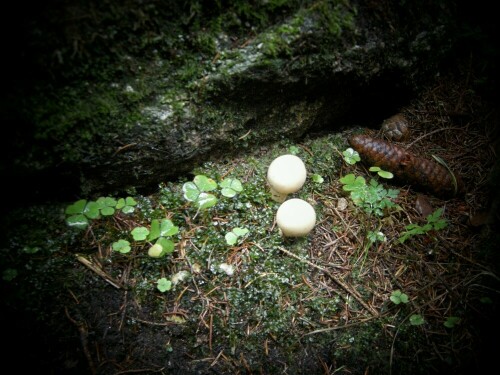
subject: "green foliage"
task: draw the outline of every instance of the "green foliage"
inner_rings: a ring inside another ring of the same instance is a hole
[[[112,197],[100,197],[95,201],[88,201],[84,199],[79,200],[68,206],[65,211],[67,225],[79,229],[85,229],[89,224],[89,219],[97,219],[103,216],[110,216],[115,214],[116,210],[121,210],[123,213],[128,214],[134,212],[134,207],[138,203],[131,197],[116,199]]]
[[[424,318],[420,315],[418,314],[414,314],[410,316],[409,321],[410,319],[410,324],[415,326],[424,324],[425,322]]]
[[[93,209],[95,216],[96,214],[96,219],[99,215],[99,211],[100,212],[102,216],[110,216],[114,214],[115,212],[115,208],[117,204],[117,202],[114,198],[110,197],[99,197],[93,206],[92,211]]]
[[[142,227],[137,227],[132,230],[131,233],[132,236],[135,241],[141,241],[145,240],[148,236],[150,232],[149,231],[146,227],[144,227],[140,226]]]
[[[34,254],[40,251],[41,250],[40,247],[36,246],[26,246],[22,249],[24,253],[30,254]]]
[[[401,237],[399,238],[399,242],[403,243],[411,237],[416,235],[425,234],[431,231],[437,231],[445,228],[447,225],[446,219],[440,218],[444,209],[440,208],[427,216],[427,220],[426,225],[422,226],[413,223],[408,225],[405,227],[406,231],[402,233]]]
[[[479,301],[484,304],[492,304],[493,302],[491,298],[487,296],[484,296],[480,298]]]
[[[396,207],[396,204],[391,199],[396,199],[400,191],[396,189],[386,189],[374,179],[370,180],[369,185],[362,176],[356,176],[353,174],[348,174],[340,179],[340,182],[344,185],[343,190],[350,192],[350,196],[355,204],[363,209],[367,214],[374,214],[378,216],[383,216],[386,209]]]
[[[380,231],[374,232],[376,231],[368,231],[367,235],[367,239],[368,239],[370,244],[372,244],[378,241],[381,242],[383,242],[387,240],[386,236]]]
[[[355,9],[346,6],[345,2],[320,1],[316,4],[320,11],[321,19],[322,23],[331,36],[338,39],[344,31],[352,29],[354,26],[354,18],[356,14]]]
[[[311,177],[312,181],[316,183],[317,184],[322,184],[324,181],[323,177],[321,175],[317,174],[313,174]]]
[[[2,279],[6,281],[11,281],[17,277],[18,273],[19,272],[15,269],[10,268],[6,269],[5,269],[2,274]]]
[[[380,168],[380,167],[373,166],[369,168],[369,171],[373,172],[377,172],[378,175],[383,178],[388,179],[392,179],[394,176],[391,172],[385,171]]]
[[[123,254],[130,252],[131,248],[129,241],[121,239],[112,244],[112,249]]]
[[[170,290],[172,286],[172,285],[171,281],[165,278],[161,278],[157,280],[157,289],[162,293]]]
[[[390,299],[394,304],[399,305],[397,304],[403,303],[405,304],[409,302],[408,296],[404,293],[403,294],[400,290],[397,290],[393,291],[390,297]]]
[[[226,197],[230,197],[231,198],[235,196],[243,190],[243,187],[240,181],[237,179],[227,178],[229,179],[225,179],[219,184],[222,189],[221,194]]]
[[[236,244],[239,238],[244,236],[250,232],[247,228],[242,228],[236,227],[230,232],[225,235],[226,243],[231,246]]]
[[[214,206],[217,202],[217,198],[212,194],[206,193],[214,190],[217,188],[217,182],[212,179],[207,177],[203,175],[198,175],[194,177],[193,181],[185,183],[182,188],[184,194],[184,198],[188,201],[192,202],[196,205],[199,210],[206,209]]]
[[[179,228],[173,224],[170,219],[163,219],[160,221],[157,219],[153,219],[152,222],[150,231],[148,239],[151,241],[160,237],[167,237],[175,235],[179,232]]]
[[[459,317],[453,316],[449,316],[444,323],[443,323],[445,327],[450,328],[454,328],[455,326],[455,325],[459,324],[459,323],[461,319]]]
[[[243,191],[243,187],[240,181],[234,178],[229,178],[225,179],[218,184],[216,181],[204,175],[196,175],[192,181],[184,183],[182,189],[184,197],[187,201],[191,202],[196,206],[198,210],[202,210],[207,209],[216,205],[219,199],[214,194],[208,193],[214,191],[219,186],[221,189],[221,194],[226,197],[233,198],[239,193]]]
[[[162,219],[161,221],[157,219],[153,219],[152,221],[150,230],[147,239],[150,241],[157,240],[154,246],[161,247],[161,251],[158,253],[154,253],[153,257],[162,257],[168,254],[173,253],[175,246],[174,242],[166,237],[171,237],[179,232],[179,228],[173,224],[170,219]],[[152,255],[152,250],[150,248],[149,255]]]
[[[117,203],[115,207],[117,210],[122,210],[123,213],[129,214],[133,212],[134,212],[135,208],[133,207],[137,205],[137,202],[132,197],[131,197],[124,198],[120,198],[117,202]]]
[[[170,219],[162,219],[161,221],[157,219],[152,219],[150,230],[149,228],[142,226],[133,228],[130,233],[134,241],[151,241],[156,240],[155,244],[151,246],[147,254],[156,258],[165,256],[165,255],[173,253],[176,244],[169,238],[179,232],[179,228],[173,224]],[[131,250],[130,242],[124,239],[120,239],[112,243],[112,249],[123,254],[129,253]]]
[[[289,153],[295,155],[299,154],[300,150],[297,146],[293,145],[289,147],[288,150]]]
[[[352,148],[349,148],[342,152],[343,156],[343,157],[346,163],[350,165],[354,165],[355,164],[361,160],[358,152],[356,151]]]

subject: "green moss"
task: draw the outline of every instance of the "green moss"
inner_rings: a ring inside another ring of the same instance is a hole
[[[134,132],[138,124],[147,123],[152,138],[156,132],[165,134],[165,128],[176,122],[184,122],[195,114],[206,127],[217,127],[227,123],[244,124],[244,119],[236,118],[239,111],[211,106],[205,98],[216,93],[227,78],[240,74],[247,76],[247,68],[265,69],[278,73],[283,69],[283,57],[301,56],[299,45],[309,27],[323,27],[326,23],[333,36],[338,37],[341,29],[352,29],[355,13],[346,2],[324,1],[319,2],[273,1],[255,4],[237,1],[227,8],[216,2],[210,10],[201,2],[193,2],[188,6],[178,4],[159,22],[164,9],[152,4],[140,12],[120,6],[102,5],[101,12],[111,7],[112,14],[102,13],[94,21],[102,36],[95,44],[91,61],[74,60],[64,85],[40,83],[28,98],[14,104],[17,113],[34,128],[35,142],[32,153],[28,155],[20,148],[13,157],[19,159],[19,164],[42,169],[55,165],[62,160],[69,164],[92,159],[108,159],[121,146],[109,140],[121,134],[121,143],[131,144],[138,138]],[[124,30],[128,30],[131,24],[143,32],[126,34],[134,40],[114,44],[111,54],[102,54],[110,42],[117,41]],[[86,20],[74,26],[81,40],[88,38]],[[251,134],[242,142],[243,146],[250,144],[254,137],[275,137],[265,133],[265,126],[257,135]],[[64,43],[55,35],[53,40],[37,41],[45,45]],[[246,40],[247,34],[252,27],[257,37]],[[234,128],[235,139],[246,133]],[[115,22],[113,27],[108,25],[109,17]],[[225,34],[221,32],[220,24],[225,24]],[[230,42],[240,37],[241,43]]]

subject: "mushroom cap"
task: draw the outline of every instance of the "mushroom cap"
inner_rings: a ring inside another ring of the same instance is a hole
[[[307,235],[314,227],[316,223],[316,214],[314,208],[307,202],[301,199],[293,198],[282,203],[277,212],[276,219],[277,224],[285,237],[299,237]]]
[[[267,176],[267,180],[270,186],[278,193],[287,194],[298,191],[304,184],[307,176],[306,168],[304,162],[297,156],[290,154],[287,154],[280,156],[273,160],[268,169]]]

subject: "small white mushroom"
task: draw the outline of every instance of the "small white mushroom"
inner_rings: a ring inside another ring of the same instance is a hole
[[[307,174],[304,162],[297,156],[291,154],[287,154],[278,157],[272,161],[268,169],[267,176],[267,180],[271,190],[272,198],[278,202],[284,202],[288,194],[296,192],[304,185]]]
[[[276,221],[284,237],[300,237],[308,235],[314,227],[316,223],[316,214],[314,208],[307,202],[301,199],[293,198],[282,203],[277,212],[276,217]]]

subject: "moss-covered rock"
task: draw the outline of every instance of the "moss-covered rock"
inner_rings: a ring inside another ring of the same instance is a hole
[[[33,189],[33,193],[101,194],[135,188],[150,191],[161,182],[188,171],[201,161],[247,150],[263,143],[286,138],[297,139],[312,130],[338,128],[362,122],[374,126],[399,106],[425,80],[439,73],[439,66],[450,54],[458,40],[454,32],[458,27],[453,2],[415,4],[386,2],[374,4],[347,0],[243,2],[170,2],[166,5],[150,4],[130,0],[118,5],[114,2],[55,2],[40,8],[40,13],[26,18],[28,47],[23,48],[24,64],[40,75],[16,90],[8,101],[7,123],[14,141],[5,149],[10,159],[1,169],[14,184],[12,193]]]

